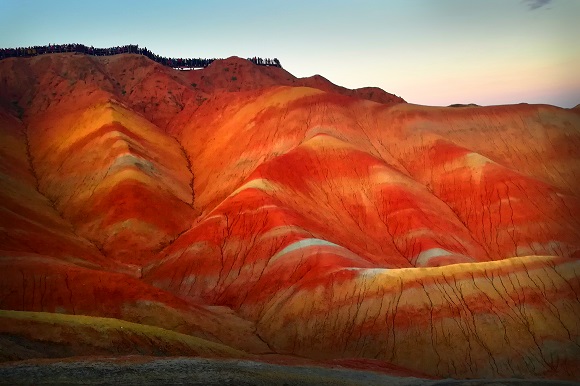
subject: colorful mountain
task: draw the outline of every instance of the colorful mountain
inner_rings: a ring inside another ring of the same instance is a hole
[[[415,105],[377,88],[345,89],[320,76],[298,79],[280,67],[259,66],[237,57],[216,61],[203,70],[178,71],[133,54],[98,57],[67,53],[0,60],[0,266],[0,351],[3,361],[106,355],[192,356],[248,359],[293,365],[340,366],[399,375],[439,378],[537,378],[580,381],[580,110],[541,105],[431,107]]]

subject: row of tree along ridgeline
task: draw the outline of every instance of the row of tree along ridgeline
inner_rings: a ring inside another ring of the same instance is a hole
[[[38,46],[15,48],[0,48],[0,60],[12,57],[29,57],[46,54],[59,53],[78,53],[97,56],[106,56],[129,53],[143,55],[156,62],[169,67],[183,69],[204,68],[217,59],[197,58],[169,58],[160,56],[153,53],[146,48],[141,48],[136,45],[119,46],[110,48],[98,48],[90,47],[80,44],[72,44],[54,45],[50,44],[47,46]],[[253,57],[247,59],[257,65],[280,67],[283,68],[277,58],[272,59],[266,58]]]

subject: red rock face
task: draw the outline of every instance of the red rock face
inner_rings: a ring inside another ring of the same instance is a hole
[[[580,279],[580,219],[579,179],[580,113],[544,105],[438,108],[412,105],[377,89],[345,90],[319,77],[298,80],[280,68],[259,67],[238,58],[215,62],[205,70],[178,72],[132,55],[98,58],[64,54],[0,61],[2,209],[0,309],[43,314],[2,315],[2,324],[25,320],[21,326],[1,329],[18,355],[4,357],[11,360],[36,356],[16,345],[18,335],[28,346],[44,338],[65,344],[76,335],[52,336],[46,313],[67,313],[74,319],[58,320],[77,333],[83,331],[74,315],[115,318],[202,338],[181,351],[174,335],[162,338],[158,330],[148,332],[164,342],[163,355],[202,355],[281,354],[372,369],[382,368],[435,377],[536,377],[580,379]],[[107,353],[116,344],[91,346],[90,339],[70,350],[74,355]],[[127,332],[131,345],[151,354],[151,341],[136,340],[133,330]],[[118,329],[94,318],[100,330],[116,336]],[[42,334],[27,333],[26,326],[42,326]]]

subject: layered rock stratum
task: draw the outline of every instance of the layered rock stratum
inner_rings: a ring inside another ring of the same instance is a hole
[[[426,378],[533,378],[580,380],[580,110],[541,105],[426,107],[412,104],[375,87],[349,91],[321,77],[296,78],[282,68],[258,66],[237,57],[216,61],[203,70],[177,71],[131,53],[101,58],[75,54],[54,54],[0,60],[0,358],[4,361],[107,355],[194,356],[264,361],[294,365],[337,366]]]

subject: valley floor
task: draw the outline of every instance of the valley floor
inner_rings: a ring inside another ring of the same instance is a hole
[[[452,379],[432,380],[390,376],[374,372],[304,366],[285,366],[245,360],[223,360],[194,358],[146,359],[131,357],[122,358],[103,358],[89,360],[81,358],[70,358],[63,362],[29,361],[0,365],[0,384],[81,384],[89,385],[118,384],[161,385],[169,384],[208,385],[374,385],[415,386],[471,386],[480,385],[509,386],[572,385],[576,383],[564,381],[519,379],[456,380]]]

